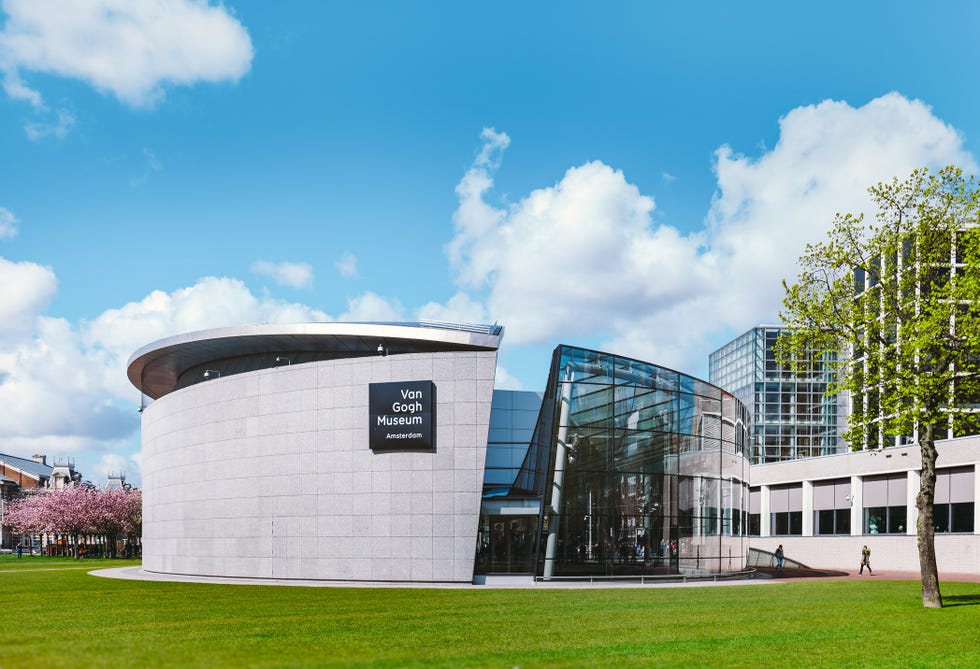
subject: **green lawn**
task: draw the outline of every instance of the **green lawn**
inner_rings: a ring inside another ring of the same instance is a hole
[[[941,611],[921,608],[918,583],[874,579],[717,587],[608,589],[358,589],[217,585],[124,581],[89,576],[85,569],[134,564],[124,561],[0,557],[3,601],[0,610],[0,667],[323,667],[500,667],[801,666],[980,667],[980,584],[944,583],[943,591],[949,606]]]

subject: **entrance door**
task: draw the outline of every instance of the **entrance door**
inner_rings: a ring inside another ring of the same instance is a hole
[[[487,542],[481,557],[485,558],[486,574],[534,574],[535,545],[538,529],[538,519],[536,515],[501,515],[486,517],[488,528]]]

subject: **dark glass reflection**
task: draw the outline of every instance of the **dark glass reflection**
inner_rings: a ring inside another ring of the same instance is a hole
[[[523,466],[507,496],[495,495],[493,513],[485,503],[478,552],[479,573],[517,573],[526,553],[510,548],[514,541],[503,536],[511,531],[500,508],[512,500],[539,499],[540,519],[532,572],[543,578],[645,575],[737,571],[745,561],[748,504],[745,408],[731,395],[705,382],[654,365],[593,351],[562,346],[556,349],[540,418]]]

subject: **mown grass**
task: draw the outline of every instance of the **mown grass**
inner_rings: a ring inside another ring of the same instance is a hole
[[[943,592],[951,606],[939,611],[921,608],[918,583],[876,579],[691,588],[575,589],[465,589],[313,588],[122,581],[89,576],[84,569],[129,564],[121,561],[74,560],[0,558],[0,667],[416,667],[486,667],[813,666],[980,667],[980,584],[944,583]]]

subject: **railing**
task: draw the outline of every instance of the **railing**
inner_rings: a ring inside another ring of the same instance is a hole
[[[497,335],[502,331],[502,326],[495,323],[491,325],[485,324],[474,324],[458,323],[421,319],[417,325],[436,328],[469,332],[478,334]]]
[[[642,585],[649,583],[679,582],[684,583],[702,581],[716,582],[721,581],[749,579],[753,578],[758,571],[754,568],[747,569],[734,572],[678,574],[638,575],[633,576],[615,575],[594,575],[553,577],[549,579],[539,576],[534,577],[535,582],[550,583],[567,581],[595,583],[602,582],[620,583],[625,582],[636,582]]]
[[[750,546],[745,565],[750,566],[767,568],[772,567],[776,567],[776,558],[774,553],[758,549]],[[783,568],[795,568],[810,569],[807,565],[792,559],[784,557],[783,562]]]

